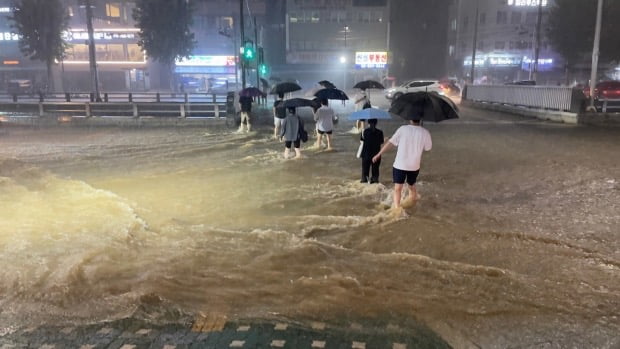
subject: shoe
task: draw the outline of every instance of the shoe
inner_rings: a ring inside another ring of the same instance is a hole
[[[362,179],[361,178],[360,183],[368,183],[368,180],[366,179]]]
[[[378,180],[374,179],[371,179],[370,182],[370,184],[373,184],[378,183]]]

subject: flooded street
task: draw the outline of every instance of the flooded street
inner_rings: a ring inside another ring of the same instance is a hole
[[[433,150],[424,155],[418,188],[421,200],[403,216],[386,209],[391,199],[391,168],[394,150],[382,159],[380,185],[359,184],[361,160],[354,158],[360,136],[349,133],[352,123],[341,119],[334,140],[335,151],[318,150],[309,142],[302,147],[302,160],[283,160],[283,145],[271,139],[272,130],[266,121],[250,134],[238,134],[225,126],[209,128],[153,128],[131,129],[102,128],[0,129],[0,329],[20,328],[42,323],[88,323],[138,315],[152,321],[182,321],[201,313],[218,312],[230,318],[288,318],[299,322],[384,319],[405,330],[421,321],[456,348],[618,348],[620,338],[620,130],[566,125],[465,108],[459,120],[425,125],[433,137]],[[399,119],[377,125],[389,137],[401,123]],[[310,114],[302,114],[311,130]]]

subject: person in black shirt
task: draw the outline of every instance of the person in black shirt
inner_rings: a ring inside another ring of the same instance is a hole
[[[360,157],[362,160],[362,174],[361,183],[368,183],[369,179],[369,174],[372,166],[372,175],[370,178],[370,183],[378,183],[379,179],[379,171],[381,159],[374,163],[373,163],[372,158],[380,152],[382,144],[384,143],[384,136],[382,130],[376,128],[377,123],[377,119],[369,119],[368,121],[369,127],[365,129],[361,135],[361,141],[363,141],[362,151]]]
[[[251,128],[250,115],[253,101],[252,97],[245,96],[241,96],[240,98],[239,96],[239,103],[241,107],[241,121],[240,125],[239,132],[243,132],[244,130],[244,121],[247,125],[247,132],[250,132]]]
[[[274,139],[279,138],[279,133],[285,118],[286,118],[286,109],[282,107],[278,107],[284,102],[283,97],[284,99],[284,93],[278,93],[278,99],[274,102],[273,106],[274,124]]]

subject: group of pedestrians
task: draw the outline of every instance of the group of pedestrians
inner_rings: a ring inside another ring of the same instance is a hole
[[[416,200],[417,196],[416,184],[420,169],[422,153],[432,149],[432,141],[430,133],[421,126],[421,114],[419,118],[409,121],[407,125],[400,126],[391,138],[386,139],[382,130],[377,127],[377,119],[368,119],[368,128],[365,128],[365,121],[361,120],[356,124],[356,128],[361,131],[360,140],[363,144],[359,156],[362,162],[361,183],[379,183],[381,158],[384,153],[392,149],[397,149],[392,171],[392,177],[394,185],[393,202],[393,207],[401,207],[402,190],[406,182],[410,200]],[[307,134],[302,119],[296,114],[296,108],[284,108],[280,106],[284,101],[284,94],[279,94],[273,108],[274,124],[274,138],[285,142],[284,158],[288,160],[293,150],[295,159],[301,158],[301,142],[307,142]],[[319,108],[315,110],[314,115],[317,136],[316,147],[321,149],[323,137],[325,136],[328,150],[333,148],[332,139],[335,113],[326,99],[322,99]],[[246,121],[248,132],[250,129],[251,98],[249,103],[240,99],[242,124],[240,130],[243,130],[243,123]],[[364,90],[355,99],[357,111],[371,107],[369,99]]]

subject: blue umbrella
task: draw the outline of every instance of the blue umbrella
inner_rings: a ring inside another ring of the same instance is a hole
[[[357,120],[380,119],[385,119],[383,120],[392,119],[389,113],[381,109],[373,108],[367,108],[365,109],[351,113],[348,118],[350,120]]]

